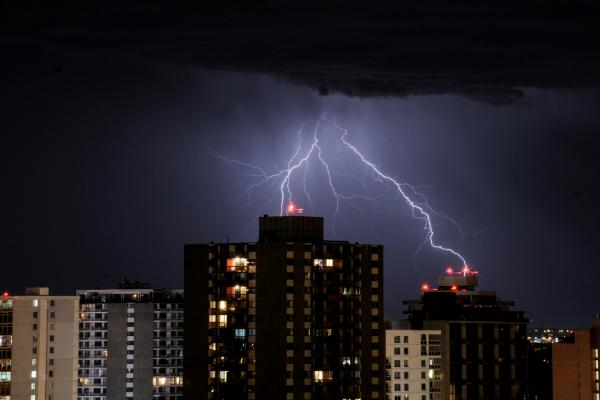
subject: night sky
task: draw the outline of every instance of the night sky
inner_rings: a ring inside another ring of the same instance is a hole
[[[343,196],[368,193],[389,202],[391,194],[377,181],[362,182],[365,171],[350,154],[337,152],[341,127],[349,132],[345,138],[384,174],[414,187],[413,201],[423,201],[461,225],[462,236],[446,218],[434,218],[435,241],[460,253],[479,274],[480,290],[496,290],[501,300],[513,300],[536,327],[587,328],[600,309],[599,227],[600,169],[600,8],[597,2],[503,2],[498,5],[451,2],[296,2],[290,7],[279,3],[223,2],[191,6],[178,4],[133,6],[109,1],[8,2],[0,4],[0,49],[3,61],[0,77],[0,152],[2,217],[0,243],[0,291],[18,295],[27,286],[49,286],[53,294],[73,295],[77,289],[114,288],[121,278],[151,282],[155,288],[183,288],[183,244],[258,240],[258,215],[280,213],[280,197],[269,203],[274,189],[263,187],[244,197],[245,188],[261,179],[240,175],[259,170],[234,165],[212,154],[260,167],[268,175],[283,170],[298,147],[298,131],[309,132],[322,114],[326,116],[318,130],[322,153],[336,174],[332,177]],[[418,298],[421,284],[435,285],[447,267],[461,268],[460,258],[425,246],[415,255],[426,234],[405,208],[341,201],[334,228],[335,205],[323,169],[317,166],[306,175],[316,215],[325,217],[326,238],[385,245],[385,316],[402,319],[402,300]],[[310,205],[301,192],[299,180],[293,180],[294,201],[310,216]]]

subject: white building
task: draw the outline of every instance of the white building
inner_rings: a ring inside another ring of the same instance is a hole
[[[386,400],[416,400],[439,399],[435,394],[440,392],[439,385],[435,381],[440,381],[444,378],[440,375],[441,363],[440,345],[441,335],[441,330],[411,330],[390,329],[386,331]]]

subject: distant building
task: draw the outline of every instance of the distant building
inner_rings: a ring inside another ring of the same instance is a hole
[[[523,317],[523,312],[510,310],[513,302],[501,301],[493,291],[477,291],[478,277],[465,271],[465,276],[452,275],[439,277],[437,290],[424,287],[418,300],[404,302],[407,307],[408,320],[397,322],[397,327],[406,330],[441,332],[440,355],[432,357],[434,376],[439,376],[439,382],[430,382],[430,399],[470,400],[521,399],[527,397],[527,364],[526,360],[528,319]]]
[[[385,332],[383,328],[383,246],[323,240],[323,219],[319,217],[265,217],[259,219],[259,241],[250,243],[185,244],[184,285],[186,293],[185,368],[184,386],[186,395],[210,399],[257,399],[264,400],[301,399],[340,399],[383,400],[385,387]]]
[[[5,294],[0,297],[0,399],[54,400],[75,399],[76,395],[78,312],[78,296],[51,296],[47,287],[26,288],[26,295],[12,296]]]
[[[399,322],[390,322],[391,329],[386,329],[386,384],[387,400],[424,400],[435,398],[433,394],[442,392],[438,383],[444,378],[440,373],[442,360],[441,349],[441,330],[409,330],[393,329],[392,325]]]
[[[579,400],[600,400],[600,377],[599,358],[600,336],[600,314],[593,321],[593,327],[589,330],[574,330],[571,337],[560,342],[552,344],[552,370],[553,394],[555,399],[566,400],[574,399]]]
[[[528,327],[528,340],[532,343],[557,343],[566,337],[569,337],[573,331],[569,329],[543,328],[538,328]]]
[[[77,290],[80,299],[79,320],[79,363],[77,393],[78,400],[119,400],[136,399],[181,400],[183,390],[183,290],[153,290],[149,283],[131,283],[123,280],[118,289],[95,290]]]

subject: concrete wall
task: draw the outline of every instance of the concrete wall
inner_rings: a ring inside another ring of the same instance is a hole
[[[106,360],[107,372],[107,398],[117,400],[124,400],[126,396],[127,356],[127,303],[108,303],[108,327],[107,332],[108,336],[107,345],[108,356]]]
[[[153,361],[154,339],[154,303],[136,303],[134,308],[135,312],[134,351],[134,367],[133,384],[134,388],[133,397],[134,400],[143,400],[150,399],[152,395]]]

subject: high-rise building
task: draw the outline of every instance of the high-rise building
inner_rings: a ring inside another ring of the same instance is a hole
[[[426,400],[434,397],[434,393],[442,392],[437,382],[444,378],[439,373],[442,361],[441,350],[441,330],[414,330],[386,329],[386,400]],[[386,324],[392,325],[391,321],[386,320]]]
[[[26,288],[26,295],[12,296],[5,294],[0,297],[0,399],[57,400],[76,398],[78,296],[51,296],[47,287]]]
[[[600,371],[599,362],[600,334],[600,313],[593,321],[593,327],[589,330],[573,330],[571,337],[562,339],[562,343],[552,343],[552,371],[553,393],[555,399],[568,400],[572,399],[579,400],[600,400]]]
[[[80,300],[79,319],[79,363],[77,396],[78,400],[119,400],[136,399],[178,400],[182,398],[183,361],[183,290],[153,290],[149,283],[131,283],[123,280],[118,289],[77,290]]]
[[[323,240],[323,219],[319,217],[263,217],[259,218],[259,240],[251,243],[218,243],[185,245],[184,286],[186,293],[185,368],[184,391],[200,398],[217,399],[253,399],[270,400],[293,399],[357,399],[368,400],[384,398],[385,334],[383,327],[383,246]]]
[[[409,307],[405,312],[409,319],[393,323],[393,328],[409,330],[432,330],[441,331],[440,355],[432,357],[434,376],[439,376],[439,382],[433,382],[430,386],[430,399],[470,400],[523,399],[527,394],[527,329],[528,319],[524,318],[522,311],[511,311],[510,307],[515,303],[500,300],[493,291],[477,291],[478,279],[473,272],[463,276],[451,275],[438,278],[438,288],[432,289],[425,286],[419,298],[413,301],[403,301]]]

